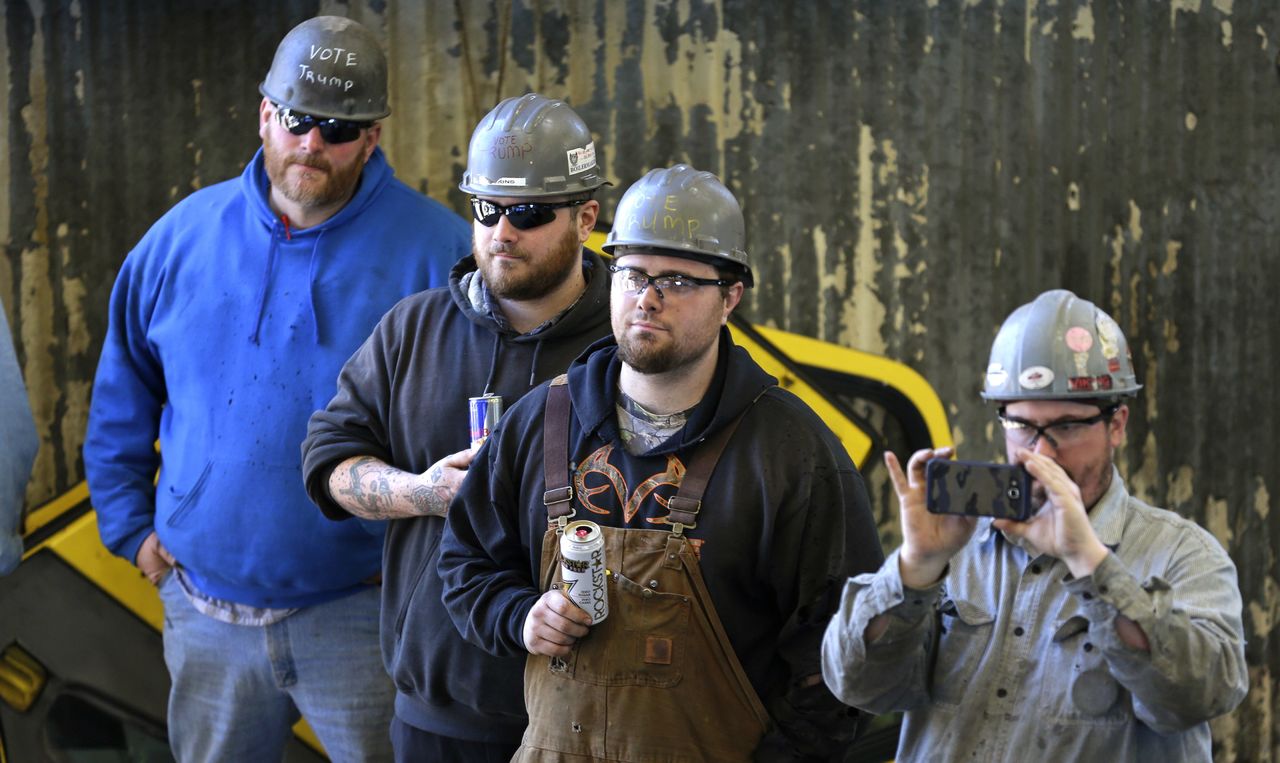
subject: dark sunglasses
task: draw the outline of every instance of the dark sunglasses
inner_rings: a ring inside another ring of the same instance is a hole
[[[359,122],[330,118],[323,118],[297,112],[289,108],[276,105],[276,120],[290,133],[297,136],[304,136],[314,128],[319,128],[320,134],[326,143],[333,144],[348,143],[359,138],[362,130],[371,126],[373,122]]]
[[[471,205],[474,219],[486,227],[496,226],[502,216],[506,216],[511,225],[519,230],[529,230],[546,224],[554,220],[558,209],[583,205],[587,200],[581,200],[546,203],[527,202],[504,206],[488,200],[472,196]]]

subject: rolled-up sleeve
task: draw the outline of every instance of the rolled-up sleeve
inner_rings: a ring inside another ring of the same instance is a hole
[[[833,693],[846,703],[872,713],[910,709],[927,700],[928,667],[937,624],[937,604],[942,586],[940,582],[926,589],[912,589],[904,586],[899,572],[898,554],[895,550],[877,573],[859,575],[846,581],[838,610],[829,623],[822,643],[822,668],[824,680]],[[887,629],[872,643],[866,643],[865,634],[868,627],[881,614],[889,617]]]
[[[1109,554],[1090,576],[1068,581],[1066,587],[1078,598],[1096,644],[1101,648],[1115,678],[1133,694],[1135,714],[1145,723],[1163,734],[1184,730],[1232,710],[1247,693],[1248,681],[1241,616],[1242,606],[1233,562],[1213,540],[1198,533],[1180,539],[1163,574],[1140,582],[1114,554]],[[1114,624],[1117,613],[1135,622],[1148,638],[1149,651],[1132,648],[1121,640]]]

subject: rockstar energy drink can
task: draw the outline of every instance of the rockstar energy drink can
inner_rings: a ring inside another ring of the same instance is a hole
[[[469,398],[470,430],[471,447],[473,448],[485,441],[496,425],[502,413],[503,405],[501,396],[491,394]]]
[[[568,524],[560,539],[561,573],[564,582],[563,589],[573,602],[592,616],[592,624],[598,624],[608,617],[604,538],[599,527],[594,522],[579,520]]]

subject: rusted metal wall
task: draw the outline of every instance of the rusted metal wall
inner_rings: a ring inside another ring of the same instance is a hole
[[[110,285],[122,257],[156,217],[193,188],[237,174],[256,146],[256,87],[283,32],[318,11],[351,15],[382,35],[390,51],[393,113],[383,141],[401,178],[462,211],[458,181],[470,128],[497,99],[532,89],[569,99],[591,124],[612,188],[605,217],[626,185],[652,167],[683,160],[719,173],[744,201],[759,284],[744,308],[757,321],[905,360],[930,379],[949,409],[962,455],[982,458],[999,452],[991,414],[976,397],[988,345],[1004,315],[1045,288],[1064,286],[1109,308],[1131,338],[1144,389],[1120,463],[1137,495],[1197,519],[1226,545],[1240,569],[1253,689],[1241,710],[1214,723],[1218,760],[1273,760],[1279,748],[1272,706],[1280,660],[1272,632],[1280,609],[1276,578],[1277,521],[1268,516],[1280,483],[1275,388],[1280,370],[1272,293],[1280,281],[1280,85],[1276,69],[1280,16],[1276,0],[1013,0],[812,2],[537,0],[210,2],[143,0],[6,0],[0,44],[9,91],[0,102],[0,296],[11,317],[44,441],[28,503],[47,501],[83,478],[79,452]],[[886,485],[872,477],[883,508]]]

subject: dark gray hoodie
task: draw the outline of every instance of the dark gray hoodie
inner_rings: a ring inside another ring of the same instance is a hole
[[[579,301],[554,322],[519,336],[473,304],[475,260],[467,256],[454,267],[448,289],[432,289],[404,299],[386,314],[364,345],[348,360],[339,377],[337,393],[325,409],[312,415],[302,450],[307,493],[332,520],[351,517],[328,496],[327,483],[333,467],[350,456],[371,455],[405,471],[420,473],[445,456],[469,446],[468,398],[488,392],[502,396],[507,408],[540,383],[564,371],[583,349],[610,331],[608,273],[599,255],[584,249],[583,266],[589,284]],[[396,714],[404,723],[444,736],[475,741],[518,742],[526,724],[523,700],[524,657],[495,658],[461,639],[441,601],[442,584],[436,569],[443,518],[425,517],[390,521],[384,549],[381,640],[385,664],[397,687]]]

